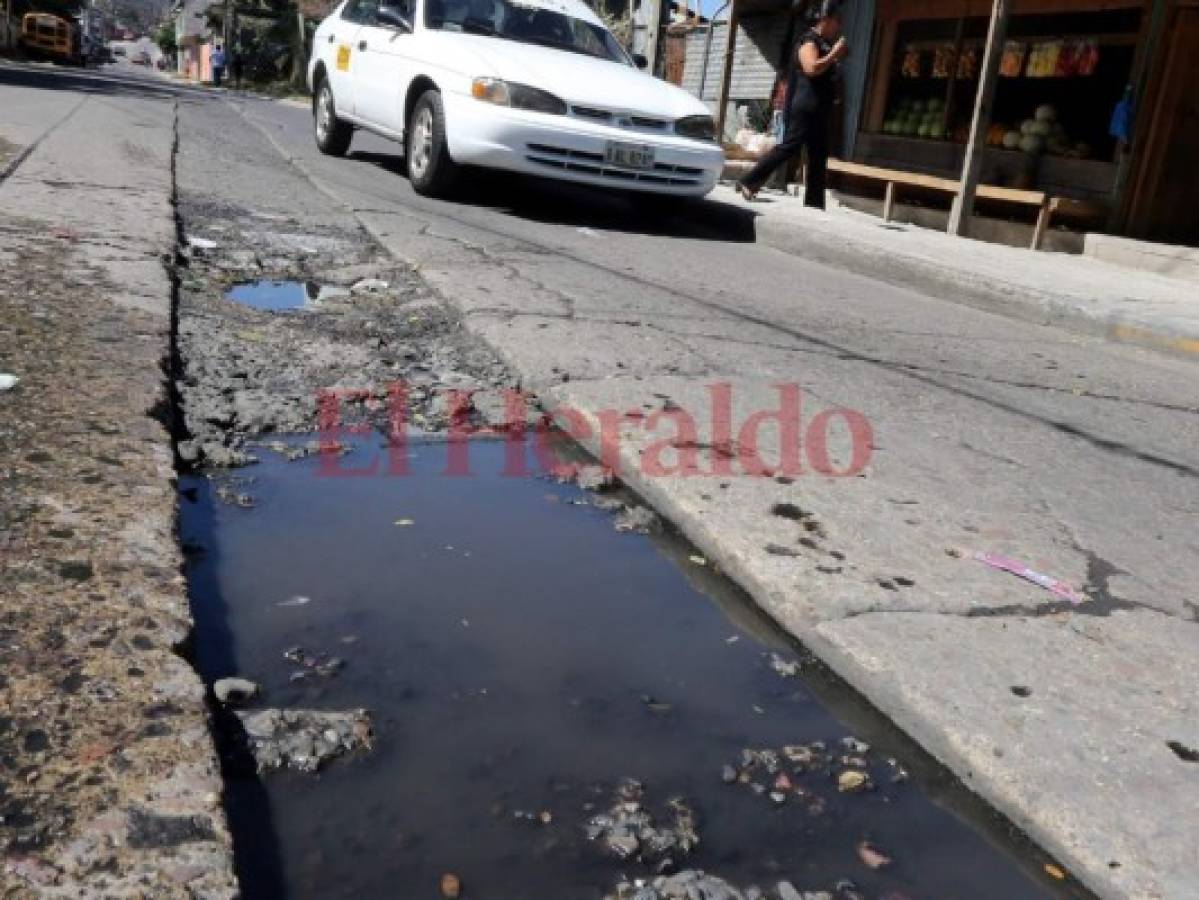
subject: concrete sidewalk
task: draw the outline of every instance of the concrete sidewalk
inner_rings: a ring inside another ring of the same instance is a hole
[[[20,382],[0,397],[0,897],[145,897],[225,899],[235,896],[231,842],[221,805],[222,785],[209,731],[204,685],[181,652],[190,637],[191,620],[175,533],[176,499],[167,379],[171,342],[171,285],[168,269],[175,250],[172,167],[174,112],[172,101],[115,95],[98,80],[89,95],[56,82],[4,84],[0,67],[0,135],[21,148],[0,188],[0,368]]]
[[[1199,359],[1199,288],[1192,282],[1113,264],[1088,256],[1031,250],[959,238],[911,224],[883,222],[882,218],[833,204],[827,212],[805,208],[800,199],[780,192],[763,192],[755,202],[747,205],[730,186],[719,186],[712,198],[754,210],[757,239],[777,249],[910,287],[922,293],[1028,321]]]

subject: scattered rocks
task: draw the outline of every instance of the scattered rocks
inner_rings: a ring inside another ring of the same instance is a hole
[[[259,685],[247,679],[236,677],[218,679],[213,686],[214,694],[219,702],[225,705],[243,705],[256,697],[260,690]]]
[[[799,892],[790,881],[780,881],[773,892],[754,886],[740,888],[717,876],[695,869],[685,869],[671,875],[661,875],[652,879],[621,880],[612,892],[606,895],[605,900],[833,900],[834,894],[825,891]]]
[[[373,730],[366,710],[331,711],[292,709],[265,709],[253,711],[240,711],[236,713],[244,729],[247,748],[253,756],[260,774],[286,768],[313,774],[330,760],[347,753],[370,750]]]
[[[667,802],[666,808],[673,821],[671,825],[661,825],[643,805],[644,789],[640,782],[626,778],[617,788],[615,802],[607,813],[594,816],[585,827],[589,840],[601,842],[609,852],[620,859],[635,859],[642,862],[673,861],[674,856],[686,856],[697,846],[700,840],[693,811],[682,798],[673,798]]]
[[[327,450],[327,446],[297,445],[273,440],[273,435],[310,433],[322,428],[373,426],[386,430],[397,419],[421,431],[445,431],[454,412],[444,397],[450,388],[502,391],[515,382],[495,353],[463,328],[460,315],[435,298],[419,273],[398,265],[361,232],[317,228],[312,222],[267,221],[255,212],[183,194],[179,212],[189,227],[221,235],[220,244],[191,254],[180,270],[178,343],[182,372],[177,381],[186,435],[179,443],[179,459],[193,467],[228,467],[255,463],[244,445],[264,434],[272,436],[270,447],[291,460]],[[230,283],[284,281],[319,286],[314,300],[284,314],[223,300]],[[483,419],[467,408],[467,425]]]

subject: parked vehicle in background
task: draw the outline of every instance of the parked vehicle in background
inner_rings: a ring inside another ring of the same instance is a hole
[[[646,74],[582,0],[384,0],[345,0],[317,29],[309,72],[317,144],[323,152],[339,156],[348,150],[354,128],[363,128],[405,143],[408,175],[416,192],[437,196],[449,190],[461,165],[501,169],[652,196],[701,197],[713,188],[723,168],[723,154],[708,107],[682,89]]]
[[[72,20],[47,13],[26,13],[22,19],[20,41],[30,55],[68,64],[79,64],[81,60],[80,43],[80,35],[78,27]]]
[[[151,62],[150,54],[144,50],[140,50],[135,52],[131,60],[135,65],[149,66]]]

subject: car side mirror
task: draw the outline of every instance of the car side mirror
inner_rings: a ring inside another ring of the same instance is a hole
[[[380,6],[376,12],[376,22],[380,25],[396,29],[405,33],[411,33],[413,29],[410,19],[397,7]]]
[[[632,53],[632,59],[637,68],[644,70],[648,68],[649,64],[648,58],[643,53]]]

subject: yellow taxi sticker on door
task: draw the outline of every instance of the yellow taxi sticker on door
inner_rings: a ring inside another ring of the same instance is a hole
[[[339,71],[348,71],[350,63],[351,49],[350,45],[339,45],[337,52],[336,66]]]

